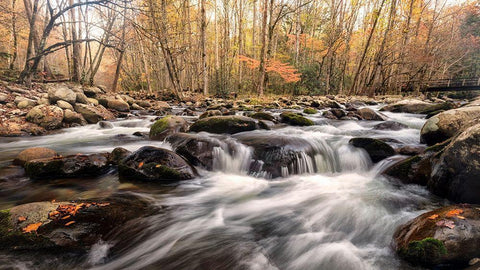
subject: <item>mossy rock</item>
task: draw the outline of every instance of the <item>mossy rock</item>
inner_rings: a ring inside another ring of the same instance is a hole
[[[371,159],[374,163],[378,162],[388,157],[395,155],[395,150],[391,146],[380,140],[369,138],[354,138],[349,141],[349,143],[356,147],[364,149],[369,155]]]
[[[272,115],[266,112],[257,112],[249,116],[251,117],[251,118],[259,120],[265,120],[274,122],[275,121],[275,117]]]
[[[210,117],[199,120],[193,124],[190,128],[190,132],[207,132],[219,134],[233,134],[246,131],[251,131],[257,129],[257,125],[255,120],[251,118],[242,116],[213,116],[215,117]]]
[[[318,113],[317,109],[313,108],[305,108],[303,111],[303,113],[308,114],[316,114]]]
[[[292,112],[284,112],[280,115],[281,119],[281,122],[294,126],[313,126],[314,124],[315,123],[311,120],[299,114]]]
[[[170,115],[158,120],[151,126],[149,134],[149,138],[153,140],[164,140],[168,136],[175,133],[180,132],[186,132],[188,129],[188,124],[182,117]]]
[[[214,116],[219,116],[223,115],[221,111],[219,110],[207,110],[207,111],[200,115],[199,118],[200,119],[201,119]]]
[[[441,265],[447,269],[462,269],[467,265],[470,260],[480,257],[480,205],[459,204],[444,207],[425,213],[411,220],[398,228],[394,235],[393,242],[395,250],[400,257],[412,264],[432,268]]]

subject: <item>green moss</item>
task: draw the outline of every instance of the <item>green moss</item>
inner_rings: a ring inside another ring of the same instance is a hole
[[[190,131],[195,132],[199,132],[204,131],[212,133],[221,134],[226,133],[233,134],[245,131],[251,131],[256,129],[256,125],[254,120],[249,118],[236,116],[217,116],[201,119],[196,122],[190,127]]]
[[[411,241],[406,248],[402,248],[400,251],[400,255],[410,262],[414,264],[427,265],[432,265],[439,261],[441,257],[447,253],[445,246],[442,241],[430,237],[419,241]]]
[[[317,109],[312,108],[305,108],[303,111],[303,113],[308,114],[315,114],[319,112],[316,110]]]
[[[443,142],[439,143],[436,144],[426,148],[425,151],[426,152],[438,152],[443,151],[443,150],[452,140],[452,138],[449,139]]]
[[[385,171],[385,174],[394,177],[398,178],[402,180],[408,180],[409,178],[409,174],[412,170],[412,168],[413,164],[418,163],[421,159],[421,157],[417,155],[403,160],[389,168]]]
[[[158,120],[151,126],[149,135],[150,137],[151,138],[156,136],[163,132],[169,128],[169,120],[172,116],[170,115]]]
[[[283,123],[286,123],[295,126],[310,126],[314,125],[314,122],[313,121],[298,114],[291,112],[285,112],[280,115]]]

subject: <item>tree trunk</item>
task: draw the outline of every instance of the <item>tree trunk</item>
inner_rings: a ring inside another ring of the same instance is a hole
[[[208,68],[207,64],[206,45],[206,19],[205,0],[201,0],[200,3],[200,18],[201,16],[200,25],[200,33],[201,39],[200,37],[201,57],[202,68],[203,82],[203,92],[206,97],[208,94]]]
[[[266,78],[266,36],[267,26],[268,4],[268,0],[264,0],[263,3],[261,33],[260,39],[261,44],[260,57],[259,71],[258,90],[258,94],[259,96],[263,96],[264,92],[264,82]]]

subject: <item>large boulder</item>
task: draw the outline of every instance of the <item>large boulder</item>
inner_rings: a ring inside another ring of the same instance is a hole
[[[349,143],[356,147],[364,149],[369,155],[372,161],[375,163],[380,161],[391,156],[395,155],[395,150],[391,146],[380,140],[375,139],[371,138],[354,138],[349,141]]]
[[[158,120],[152,125],[150,129],[149,138],[153,140],[164,140],[168,136],[175,133],[180,132],[187,132],[188,128],[188,124],[184,118],[177,116],[170,115]]]
[[[294,126],[310,126],[315,125],[313,121],[299,114],[292,112],[284,112],[280,114],[281,122],[284,123]]]
[[[221,134],[225,133],[228,134],[233,134],[246,131],[251,131],[256,129],[257,125],[255,120],[251,118],[242,116],[215,116],[197,120],[190,128],[190,132],[199,132],[203,131],[212,133]]]
[[[386,169],[384,170],[383,174],[393,177],[400,180],[406,184],[416,184],[425,186],[430,179],[431,174],[432,170],[432,164],[431,155],[423,156],[417,155],[412,157],[401,160],[395,163]]]
[[[444,269],[461,269],[466,266],[470,260],[480,257],[480,205],[453,205],[428,212],[410,221],[398,229],[394,236],[394,247],[399,256],[414,265],[420,265],[432,268],[439,265],[443,265]]]
[[[362,119],[367,120],[379,121],[383,121],[387,120],[387,117],[382,114],[376,112],[372,109],[366,107],[357,110],[357,113]]]
[[[256,112],[249,116],[250,117],[254,119],[260,120],[264,120],[268,121],[275,122],[275,117],[269,113],[265,112]]]
[[[431,103],[413,99],[408,99],[406,100],[402,100],[398,102],[384,106],[380,111],[401,112],[405,113],[424,114],[428,114],[437,111],[444,110],[448,110],[453,108],[453,104],[449,103]]]
[[[14,164],[19,165],[23,165],[27,162],[37,159],[52,158],[57,156],[58,154],[53,150],[48,148],[40,147],[34,147],[32,148],[28,148],[20,152],[14,160]]]
[[[242,143],[253,148],[253,162],[250,167],[251,173],[267,173],[270,178],[284,177],[292,174],[311,173],[317,171],[317,168],[304,168],[308,159],[312,160],[317,153],[315,149],[309,141],[305,139],[297,137],[277,135],[273,134],[250,134],[247,133],[234,136]],[[309,169],[312,171],[304,171]]]
[[[183,158],[174,152],[166,149],[149,146],[144,146],[121,161],[118,167],[119,171],[119,175],[122,180],[142,181],[155,182],[173,181],[193,179],[197,174],[196,170]]]
[[[87,124],[87,122],[81,114],[68,109],[67,108],[64,112],[64,120],[63,118],[64,123],[71,124],[75,124],[82,125],[82,126]]]
[[[116,241],[121,234],[119,232],[129,227],[129,221],[152,214],[154,208],[144,200],[138,197],[118,194],[114,197],[101,200],[58,202],[37,202],[20,205],[7,210],[0,211],[0,250],[21,254],[29,251],[52,252],[56,254],[72,253],[78,255],[87,253],[93,245],[101,241]]]
[[[123,100],[119,99],[108,99],[107,104],[108,108],[121,112],[128,112],[130,109],[130,107],[128,103]]]
[[[175,133],[167,137],[166,139],[172,146],[176,153],[187,159],[190,163],[196,166],[200,166],[208,170],[212,170],[214,163],[214,147],[221,147],[222,145],[219,140],[210,136],[202,136],[198,134]]]
[[[459,132],[472,125],[478,123],[478,119],[480,119],[480,106],[474,106],[470,107],[465,107],[446,111],[429,118],[422,128],[421,133],[421,142],[430,145],[436,144],[454,136]]]
[[[102,106],[100,105],[96,106],[83,104],[76,104],[75,107],[75,111],[79,113],[84,117],[87,122],[91,124],[95,124],[102,120],[114,120],[115,116],[109,111]]]
[[[216,116],[220,116],[223,115],[221,111],[219,110],[209,110],[205,112],[199,116],[199,120],[200,119]]]
[[[48,130],[52,130],[55,129],[60,128],[64,117],[64,114],[62,109],[56,106],[39,105],[31,109],[26,116],[26,120],[33,123],[37,124],[42,127]]]
[[[55,104],[58,100],[62,100],[67,102],[73,105],[76,101],[77,96],[75,92],[68,87],[67,85],[63,84],[53,84],[55,85],[50,85],[48,88],[48,97],[51,104]]]
[[[433,170],[431,179],[428,183],[429,190],[438,195],[449,199],[456,202],[467,203],[476,203],[480,204],[480,123],[467,129],[452,140],[452,141],[443,151]]]
[[[96,176],[101,175],[107,172],[109,168],[108,158],[108,154],[97,154],[85,155],[77,154],[79,155],[74,155],[62,157],[57,157],[42,159],[37,159],[26,162],[24,166],[27,175],[32,179],[48,179],[69,178],[73,178],[87,176]]]

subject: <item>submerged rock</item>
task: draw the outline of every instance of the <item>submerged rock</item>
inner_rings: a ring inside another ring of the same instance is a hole
[[[209,110],[205,112],[199,116],[199,120],[200,119],[216,116],[220,116],[224,114],[219,110]]]
[[[57,156],[58,154],[53,150],[48,148],[40,147],[32,147],[34,148],[29,148],[24,150],[20,152],[14,160],[13,162],[14,164],[23,166],[26,162],[28,162],[32,160],[39,159],[52,158]]]
[[[52,130],[60,128],[64,117],[64,114],[62,109],[56,106],[39,105],[31,109],[26,116],[26,120],[33,123],[37,124],[42,127],[48,130]]]
[[[303,111],[303,113],[308,114],[314,114],[318,113],[317,109],[313,108],[305,108]]]
[[[269,113],[265,112],[257,112],[250,115],[251,118],[259,120],[265,120],[275,122],[275,117]]]
[[[392,130],[397,131],[399,130],[408,128],[408,126],[398,122],[392,121],[385,121],[387,122],[383,122],[374,126],[373,129],[378,130]]]
[[[203,131],[211,133],[222,134],[233,134],[246,131],[251,131],[257,129],[257,124],[255,120],[251,118],[242,116],[215,116],[197,120],[190,128],[190,132],[199,132]]]
[[[282,112],[284,113],[280,114],[282,124],[283,123],[285,123],[294,126],[310,126],[314,125],[314,122],[311,120],[299,114],[292,112]]]
[[[145,146],[128,156],[119,163],[119,175],[122,180],[131,180],[155,182],[173,181],[193,179],[197,174],[195,169],[183,158],[174,152],[166,149],[149,146]]]
[[[471,107],[467,107],[446,111],[434,116],[427,120],[427,121],[422,128],[421,133],[421,142],[430,145],[436,144],[454,136],[459,132],[473,125],[478,123],[478,119],[480,119],[480,106],[475,106]]]
[[[453,205],[428,212],[410,221],[398,229],[394,236],[394,247],[399,256],[412,264],[430,267],[439,265],[448,266],[452,269],[458,269],[454,267],[466,266],[470,260],[475,258],[480,257],[480,205]]]
[[[170,115],[158,120],[151,126],[149,134],[149,138],[153,140],[164,140],[168,136],[175,133],[180,132],[186,132],[188,129],[188,124],[183,117]]]
[[[48,179],[71,178],[86,176],[96,176],[101,175],[107,172],[109,168],[108,159],[108,154],[98,154],[84,155],[78,154],[80,155],[74,155],[62,157],[57,157],[31,160],[24,165],[27,176],[33,179]]]
[[[467,129],[452,140],[452,141],[442,152],[438,162],[435,165],[431,179],[428,183],[429,190],[438,195],[449,199],[456,202],[467,203],[476,203],[480,204],[480,123]]]
[[[371,159],[374,163],[378,162],[388,157],[395,155],[395,150],[389,145],[382,141],[377,139],[367,138],[354,138],[349,141],[349,143],[356,147],[364,149],[369,155]]]

